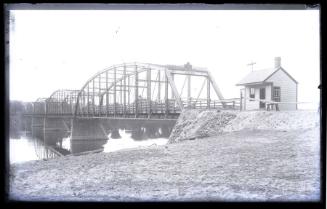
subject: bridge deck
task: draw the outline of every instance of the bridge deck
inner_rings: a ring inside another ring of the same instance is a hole
[[[104,115],[90,116],[84,117],[86,116],[76,116],[75,118],[73,114],[64,114],[60,115],[56,114],[24,114],[21,116],[25,117],[44,118],[44,117],[49,118],[54,118],[73,119],[73,118],[80,119],[99,119],[118,120],[154,120],[152,121],[158,120],[162,120],[169,121],[167,120],[175,121],[177,120],[180,114],[181,113],[178,113],[174,114],[170,114],[166,116],[167,115],[161,114],[162,115],[155,114],[151,115],[149,119],[148,114],[140,114],[135,117],[135,115],[125,115],[121,114],[113,115]]]

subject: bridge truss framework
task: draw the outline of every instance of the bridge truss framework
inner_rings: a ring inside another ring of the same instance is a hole
[[[210,72],[204,69],[194,68],[188,63],[183,66],[167,65],[161,65],[145,63],[123,63],[125,64],[115,65],[98,72],[87,81],[80,90],[71,90],[61,89],[56,91],[48,98],[40,98],[27,108],[27,114],[39,115],[76,117],[81,118],[113,118],[117,117],[122,118],[176,118],[182,110],[186,108],[203,109],[213,108],[217,109],[235,106],[234,100],[231,106],[227,103],[232,101],[224,100],[219,88]]]

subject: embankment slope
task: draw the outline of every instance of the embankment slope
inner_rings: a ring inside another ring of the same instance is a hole
[[[236,111],[203,110],[184,110],[181,114],[170,136],[169,143],[174,143],[185,140],[215,136],[222,133],[245,130],[276,130],[280,131],[297,130],[313,128],[319,125],[319,114],[314,111]]]

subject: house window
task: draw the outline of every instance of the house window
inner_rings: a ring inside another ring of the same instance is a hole
[[[273,100],[277,102],[280,102],[281,101],[280,94],[281,96],[281,91],[280,87],[274,87],[273,90]]]
[[[255,89],[254,88],[250,88],[250,98],[254,99],[255,97]],[[251,100],[249,101],[255,101],[253,100],[249,99]]]

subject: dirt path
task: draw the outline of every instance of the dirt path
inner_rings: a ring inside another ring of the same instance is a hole
[[[30,200],[53,200],[116,201],[127,200],[131,201],[146,200],[272,200],[280,201],[297,200],[319,200],[319,128],[297,131],[243,131],[223,134],[219,136],[194,140],[163,146],[96,154],[85,156],[74,156],[46,161],[38,161],[20,164],[16,164],[11,167],[11,188],[10,193],[12,198]]]

